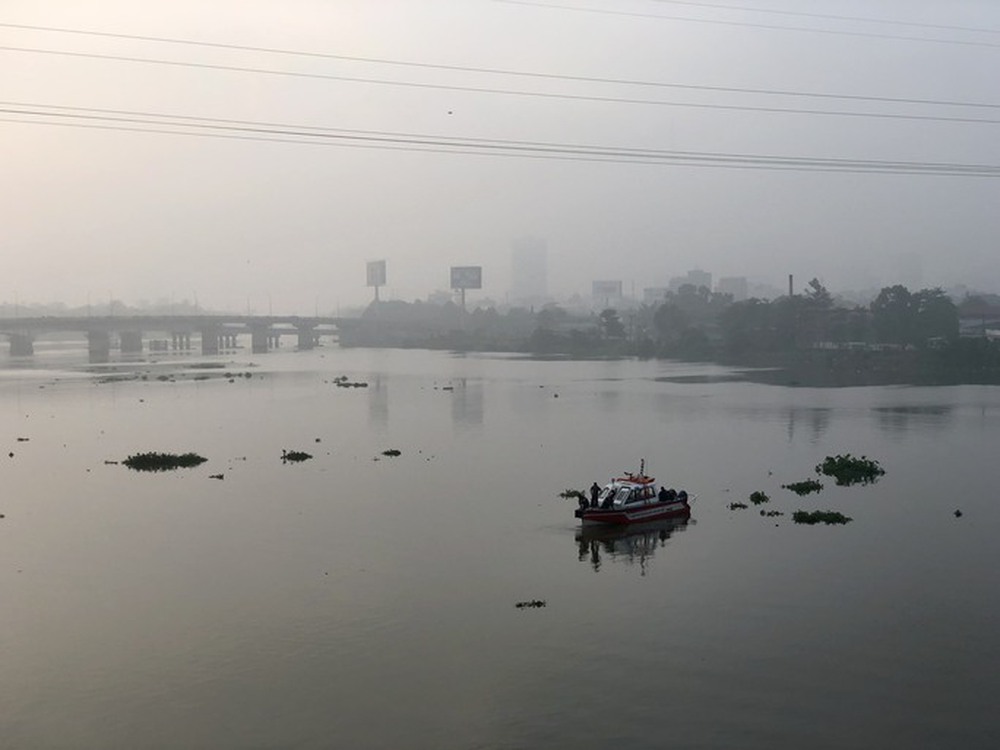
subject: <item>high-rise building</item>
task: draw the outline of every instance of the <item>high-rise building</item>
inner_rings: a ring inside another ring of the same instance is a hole
[[[691,285],[696,288],[705,287],[710,290],[712,289],[712,273],[698,269],[688,271],[686,275],[682,277],[674,277],[669,280],[669,289],[675,292],[679,290],[682,285]]]
[[[716,291],[721,294],[731,294],[734,302],[742,301],[748,299],[748,282],[746,277],[721,277],[718,282]]]
[[[547,300],[548,294],[547,271],[547,244],[545,240],[533,237],[523,237],[512,242],[511,261],[511,284],[510,293],[511,301],[515,303],[539,304]]]

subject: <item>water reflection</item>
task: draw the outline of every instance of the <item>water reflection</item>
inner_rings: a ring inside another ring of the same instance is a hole
[[[873,408],[879,428],[887,432],[894,433],[901,433],[906,432],[916,427],[930,427],[939,429],[948,425],[953,417],[954,407],[950,405],[902,405],[900,406],[879,407]]]
[[[789,409],[787,420],[787,436],[790,443],[794,441],[797,429],[805,429],[809,431],[809,441],[816,444],[829,427],[831,412],[830,408],[794,408]]]
[[[454,424],[467,427],[472,426],[482,426],[484,417],[484,392],[482,382],[478,380],[470,380],[466,378],[458,378],[452,381],[453,390],[451,403],[452,407],[452,419]]]
[[[389,403],[388,378],[380,375],[376,375],[369,378],[367,391],[368,397],[368,411],[369,425],[377,427],[386,428],[388,424]]]
[[[657,549],[664,547],[672,535],[683,531],[697,522],[688,518],[673,518],[619,527],[583,526],[577,531],[578,557],[580,562],[589,562],[595,572],[599,571],[606,559],[632,566],[639,565],[641,575],[645,575],[649,563]]]

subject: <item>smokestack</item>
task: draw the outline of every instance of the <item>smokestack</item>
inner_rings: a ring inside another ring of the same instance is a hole
[[[789,273],[788,280],[788,296],[791,297],[793,296],[793,275]]]

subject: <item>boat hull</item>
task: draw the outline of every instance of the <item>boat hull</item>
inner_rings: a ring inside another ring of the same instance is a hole
[[[575,516],[581,520],[584,525],[606,525],[615,526],[647,522],[665,518],[678,518],[690,516],[690,507],[689,502],[681,501],[651,503],[634,508],[578,508],[575,512]]]

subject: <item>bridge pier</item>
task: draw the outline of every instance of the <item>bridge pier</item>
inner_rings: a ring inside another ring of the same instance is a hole
[[[143,350],[142,332],[134,330],[120,331],[120,347],[123,354],[141,354]]]
[[[255,354],[264,353],[268,351],[270,341],[269,326],[256,326],[251,329],[251,352]]]
[[[201,351],[203,355],[218,355],[220,348],[220,335],[217,327],[214,326],[202,328],[200,332],[201,340]]]
[[[111,337],[109,331],[97,330],[89,330],[87,333],[88,345],[88,353],[91,360],[105,361],[110,357],[111,343]]]
[[[311,350],[316,346],[318,337],[314,332],[312,326],[297,326],[298,348],[300,350]]]
[[[29,334],[10,334],[10,354],[13,356],[30,356],[34,354],[33,343],[33,337]]]

